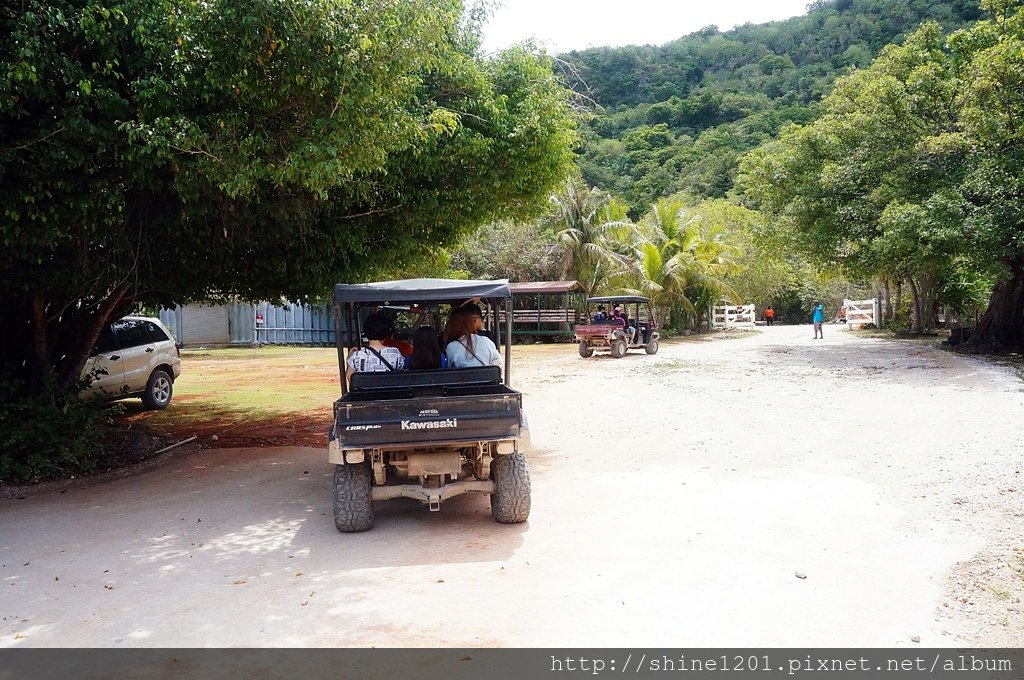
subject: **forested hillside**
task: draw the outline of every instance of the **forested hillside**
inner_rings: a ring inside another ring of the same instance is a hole
[[[560,55],[571,67],[577,91],[595,101],[597,112],[585,131],[578,161],[587,183],[610,191],[626,200],[634,217],[647,209],[659,197],[685,190],[696,197],[726,197],[733,185],[739,156],[773,137],[789,122],[805,123],[816,118],[818,101],[830,91],[835,79],[856,67],[867,67],[885,44],[899,42],[925,20],[936,20],[947,33],[982,18],[977,0],[819,0],[808,7],[808,14],[784,21],[744,26],[723,33],[712,26],[661,46],[633,46],[618,48],[596,48]]]

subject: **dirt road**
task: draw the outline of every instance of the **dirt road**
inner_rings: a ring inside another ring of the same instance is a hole
[[[659,355],[580,359],[571,345],[517,347],[512,379],[523,392],[532,432],[533,511],[528,525],[492,524],[485,496],[448,500],[437,514],[405,499],[378,505],[376,529],[366,534],[338,535],[330,516],[330,467],[321,448],[212,449],[177,457],[140,476],[0,504],[0,647],[45,646],[914,646],[1024,646],[1024,385],[1013,370],[919,345],[855,336],[839,326],[826,326],[826,339],[812,341],[810,327],[776,327],[738,337],[665,342]]]

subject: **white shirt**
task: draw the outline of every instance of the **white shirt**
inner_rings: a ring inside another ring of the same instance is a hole
[[[473,354],[470,354],[465,344],[465,336],[449,343],[445,350],[448,360],[449,367],[456,368],[470,368],[480,366],[501,366],[501,357],[493,342],[485,336],[473,334],[472,339]]]
[[[401,370],[404,366],[404,360],[400,352],[397,348],[385,346],[378,350],[381,355],[392,367],[387,367],[376,354],[366,347],[350,353],[347,362],[351,370],[357,372],[380,372],[392,370]]]

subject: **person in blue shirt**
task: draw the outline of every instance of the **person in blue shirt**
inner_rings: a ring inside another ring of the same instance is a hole
[[[814,339],[823,339],[823,329],[822,327],[824,319],[824,307],[818,300],[814,300],[812,304],[812,321],[814,329]]]

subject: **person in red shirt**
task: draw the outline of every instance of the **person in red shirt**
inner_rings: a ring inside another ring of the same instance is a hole
[[[414,348],[412,344],[403,340],[397,339],[392,335],[390,335],[383,340],[383,345],[387,347],[393,347],[399,350],[403,357],[407,358],[412,355]]]
[[[768,306],[764,312],[764,317],[767,325],[772,326],[773,324],[775,313],[772,307]]]

